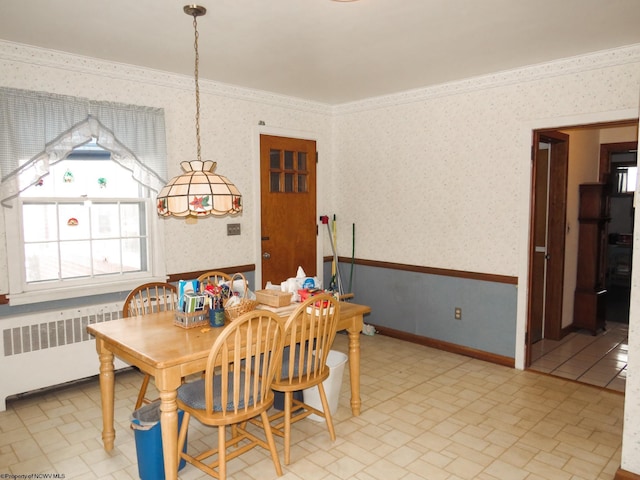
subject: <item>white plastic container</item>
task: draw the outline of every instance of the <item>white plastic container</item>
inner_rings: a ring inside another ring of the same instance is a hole
[[[341,387],[345,365],[348,359],[347,355],[338,351],[331,350],[327,357],[327,365],[330,371],[328,378],[323,383],[323,385],[329,406],[332,417],[337,411]],[[322,405],[317,385],[311,388],[303,390],[303,398],[305,403],[321,411],[323,410]],[[324,422],[325,419],[315,414],[311,414],[308,418],[317,422]]]

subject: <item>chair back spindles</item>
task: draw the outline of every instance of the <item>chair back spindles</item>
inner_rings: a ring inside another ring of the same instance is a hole
[[[232,276],[226,273],[218,271],[208,271],[208,272],[201,274],[197,279],[200,285],[200,289],[203,291],[207,284],[218,285],[222,283],[231,281]]]
[[[280,382],[296,383],[301,380],[310,381],[316,378],[323,377],[328,369],[326,362],[331,347],[335,339],[338,316],[339,302],[327,293],[322,295],[313,297],[302,304],[290,315],[285,324],[285,328],[290,334],[286,355],[288,356],[288,369],[284,372]]]
[[[332,419],[322,381],[328,378],[330,371],[326,363],[332,345],[335,339],[340,306],[339,301],[329,294],[322,294],[308,299],[295,309],[286,320],[285,327],[288,339],[283,352],[282,366],[272,386],[273,390],[284,393],[284,411],[271,415],[270,420],[273,424],[274,434],[284,437],[284,464],[290,464],[291,424],[301,420],[312,414],[322,416],[326,421],[331,440],[336,438]],[[317,386],[322,405],[322,411],[294,398],[292,393]]]
[[[131,291],[125,300],[123,307],[123,317],[128,317],[142,315],[164,311],[172,311],[177,309],[177,289],[174,284],[159,282],[150,282],[142,285]]]
[[[157,282],[152,282],[138,286],[130,292],[124,302],[122,314],[124,318],[143,315],[163,311],[177,310],[177,288],[173,285],[169,283]],[[135,406],[135,410],[145,403],[149,403],[153,400],[145,397],[151,376],[145,373]]]

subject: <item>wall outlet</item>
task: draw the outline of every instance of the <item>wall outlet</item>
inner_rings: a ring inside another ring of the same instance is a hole
[[[241,226],[238,222],[234,224],[227,224],[227,235],[229,236],[236,235],[240,235],[241,233]]]
[[[462,311],[460,307],[455,307],[454,312],[454,318],[457,320],[461,320],[462,318]]]

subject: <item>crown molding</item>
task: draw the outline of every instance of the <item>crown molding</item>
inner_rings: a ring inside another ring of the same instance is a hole
[[[494,73],[422,88],[409,90],[401,92],[333,106],[326,104],[273,93],[200,79],[200,92],[256,103],[324,115],[341,115],[424,101],[430,99],[462,94],[505,86],[640,62],[640,43],[627,46]],[[192,77],[79,55],[0,40],[0,60],[43,66],[104,77],[190,91],[193,87]]]
[[[0,60],[47,67],[103,77],[189,91],[193,90],[193,77],[121,63],[83,56],[6,41],[0,39]],[[211,94],[245,101],[324,115],[331,115],[331,105],[301,99],[273,93],[225,84],[204,79],[199,79],[199,85],[201,93]]]
[[[341,115],[424,101],[430,99],[456,95],[539,80],[585,72],[634,63],[640,63],[640,44],[626,46],[558,60],[489,74],[422,88],[409,90],[397,93],[334,106],[332,111],[336,115]]]

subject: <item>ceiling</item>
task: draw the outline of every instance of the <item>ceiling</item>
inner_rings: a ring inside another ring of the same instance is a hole
[[[326,0],[200,0],[209,12],[198,19],[200,62],[200,78],[330,104],[339,104],[592,52],[640,43],[640,0],[361,0],[350,2]],[[16,1],[2,0],[0,11],[0,39],[192,76],[194,61],[192,18],[183,13],[184,0],[28,0]]]

